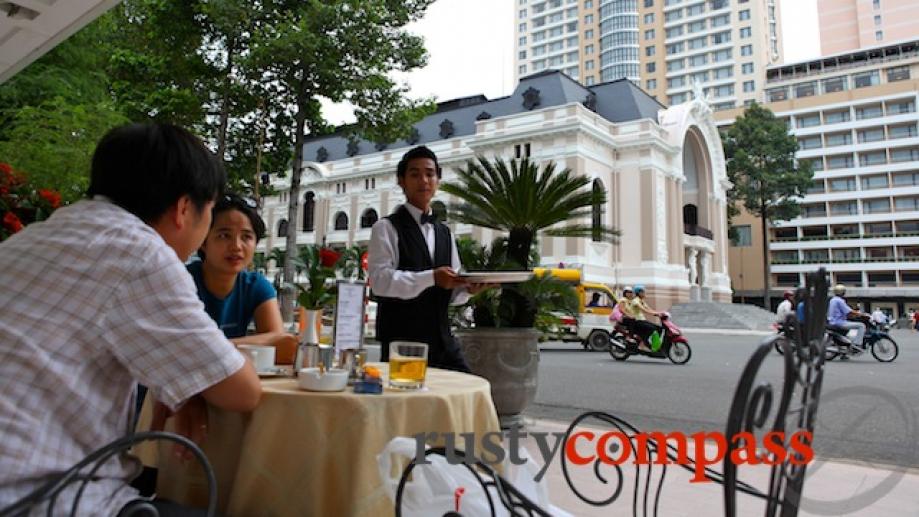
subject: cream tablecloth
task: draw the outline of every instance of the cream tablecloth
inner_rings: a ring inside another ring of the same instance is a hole
[[[351,392],[318,393],[299,390],[294,379],[263,379],[263,400],[252,414],[231,413],[214,408],[209,408],[209,433],[204,449],[217,475],[220,512],[230,516],[385,516],[393,514],[393,506],[378,474],[376,457],[393,437],[433,432],[474,433],[478,435],[500,430],[487,382],[480,377],[432,368],[427,371],[426,390],[411,392],[387,390],[381,395],[357,395]],[[206,501],[206,484],[200,468],[192,462],[182,464],[171,455],[171,444],[164,443],[138,452],[145,463],[159,467],[157,492],[159,496],[204,507]],[[139,425],[139,430],[148,429],[151,412],[149,398]]]

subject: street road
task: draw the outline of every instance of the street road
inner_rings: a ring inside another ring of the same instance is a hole
[[[666,361],[633,356],[623,362],[614,361],[607,352],[585,352],[577,344],[547,343],[541,345],[538,394],[535,402],[525,413],[530,417],[569,421],[588,410],[604,411],[622,418],[643,431],[723,431],[735,388],[745,364],[763,337],[687,334],[693,351],[689,364],[678,366]],[[892,336],[900,346],[900,356],[892,363],[879,363],[868,352],[847,362],[834,361],[827,363],[821,400],[818,409],[814,448],[819,458],[859,460],[874,463],[916,467],[919,463],[919,429],[916,416],[919,412],[919,333],[895,329]],[[773,351],[757,379],[770,380],[775,388],[780,387],[781,359]]]

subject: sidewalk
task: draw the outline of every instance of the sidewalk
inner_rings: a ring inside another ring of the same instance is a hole
[[[822,461],[818,457],[808,467],[800,516],[848,516],[895,517],[919,515],[919,470],[902,467],[873,466],[835,461]],[[716,483],[689,483],[692,473],[676,466],[668,466],[661,494],[658,515],[662,517],[711,517],[724,515],[723,487]],[[635,466],[629,461],[621,467],[624,483],[618,499],[606,506],[593,506],[583,501],[574,493],[562,474],[559,450],[545,475],[552,504],[578,517],[632,515]],[[585,496],[598,501],[611,497],[616,489],[616,471],[611,467],[602,470],[610,482],[605,485],[596,478],[592,465],[582,467],[569,464],[568,471],[574,484]],[[770,466],[741,466],[738,477],[766,493]],[[737,516],[763,516],[765,505],[761,499],[738,492]],[[569,423],[543,420],[527,420],[527,431],[565,432]],[[527,438],[525,445],[531,456],[542,464],[542,455],[532,438]],[[656,487],[661,467],[656,467],[652,485]],[[612,429],[598,427],[599,435]],[[648,515],[652,515],[653,490]],[[721,472],[720,463],[713,467]]]

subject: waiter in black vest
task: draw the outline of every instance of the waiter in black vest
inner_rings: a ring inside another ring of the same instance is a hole
[[[397,179],[407,201],[388,216],[377,221],[372,228],[368,257],[368,265],[371,288],[378,301],[376,320],[377,339],[381,342],[381,360],[388,361],[390,342],[398,340],[423,342],[429,344],[428,361],[430,366],[466,372],[469,368],[451,332],[448,311],[449,304],[463,304],[468,297],[470,289],[474,291],[484,286],[469,286],[457,273],[461,265],[454,239],[448,227],[434,218],[430,206],[439,184],[441,172],[436,155],[424,145],[408,150],[397,165]]]

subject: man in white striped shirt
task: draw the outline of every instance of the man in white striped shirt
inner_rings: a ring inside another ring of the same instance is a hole
[[[136,383],[147,385],[155,398],[176,411],[199,393],[208,404],[232,411],[249,411],[257,405],[262,391],[254,368],[231,345],[204,310],[182,262],[201,245],[209,227],[211,208],[227,180],[222,166],[195,136],[176,126],[153,124],[124,126],[111,131],[100,141],[93,158],[88,199],[58,210],[46,221],[34,224],[0,244],[0,400],[0,515],[11,505],[31,495],[98,448],[131,432]],[[108,462],[88,484],[79,505],[79,515],[116,515],[137,502],[138,494],[127,484],[139,469],[134,458],[119,456]],[[69,513],[76,489],[70,489],[59,495],[54,514]],[[180,508],[175,514],[155,500],[163,515],[193,515]]]

